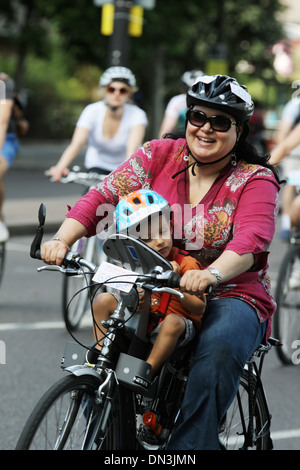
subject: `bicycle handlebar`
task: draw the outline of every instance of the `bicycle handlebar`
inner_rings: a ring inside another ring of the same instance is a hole
[[[62,176],[59,181],[64,184],[71,183],[75,183],[83,185],[89,187],[96,185],[105,179],[106,175],[101,174],[96,172],[85,172],[79,171],[78,167],[73,167],[73,170],[68,172],[67,176]],[[46,170],[44,174],[51,179],[49,181],[53,181],[49,170]]]
[[[66,254],[63,264],[64,267],[53,265],[46,265],[38,269],[38,271],[42,271],[46,270],[53,271],[59,271],[65,274],[70,275],[82,273],[81,267],[86,267],[91,273],[95,272],[97,266],[81,257],[78,253],[71,251]],[[138,276],[136,283],[154,283],[169,289],[179,288],[181,277],[174,272],[170,270],[162,272],[159,266],[150,273]],[[39,225],[37,229],[37,232],[31,246],[30,252],[30,256],[35,259],[41,259],[40,247],[43,236],[43,232],[46,214],[46,209],[43,203],[40,206],[38,215],[39,221]],[[209,285],[205,292],[209,292],[213,289]],[[176,295],[181,294],[177,291],[173,291]]]
[[[152,272],[151,274],[143,275],[138,276],[136,282],[144,283],[148,283],[152,281],[157,282],[161,285],[165,287],[174,288],[179,288],[181,276],[170,270],[162,273]]]
[[[98,266],[90,262],[83,258],[77,252],[71,251],[66,254],[64,261],[63,260],[62,266],[54,265],[46,265],[39,268],[38,269],[39,272],[47,270],[48,271],[58,271],[64,274],[74,275],[82,273],[82,267],[87,268],[89,272],[94,273]],[[151,273],[147,274],[139,275],[136,279],[134,283],[139,284],[149,284],[153,283],[162,286],[170,288],[179,288],[180,281],[181,277],[177,274],[171,270],[165,271],[161,273],[154,269]],[[37,257],[38,256],[33,256],[33,258],[42,259]],[[119,276],[120,278],[123,276]]]

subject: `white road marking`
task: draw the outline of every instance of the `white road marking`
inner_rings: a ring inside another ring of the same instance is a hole
[[[67,327],[63,321],[52,321],[50,322],[31,322],[25,323],[27,322],[5,323],[0,324],[0,331],[9,331],[36,330],[59,329],[64,329]],[[81,320],[80,326],[83,327],[92,326],[92,320],[88,317]]]
[[[288,439],[295,438],[300,438],[300,428],[296,429],[277,431],[271,432],[271,438],[274,440]]]

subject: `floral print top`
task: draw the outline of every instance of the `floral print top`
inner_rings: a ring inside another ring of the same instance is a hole
[[[204,197],[195,207],[191,207],[189,201],[189,171],[183,171],[173,178],[175,174],[186,168],[188,151],[185,139],[153,140],[147,143],[114,171],[101,183],[80,199],[67,215],[81,222],[87,229],[90,235],[101,232],[107,220],[103,217],[107,208],[118,203],[119,198],[135,190],[143,188],[151,188],[167,199],[174,212],[174,244],[188,251],[205,267],[211,264],[225,249],[241,254],[253,252],[255,262],[251,269],[215,289],[209,300],[225,297],[233,297],[244,300],[254,308],[260,321],[270,320],[276,308],[276,304],[270,292],[270,281],[267,274],[269,249],[275,230],[278,201],[279,186],[271,170],[261,166],[239,161],[235,167],[230,163],[222,170]],[[271,321],[268,321],[267,335],[271,334]]]

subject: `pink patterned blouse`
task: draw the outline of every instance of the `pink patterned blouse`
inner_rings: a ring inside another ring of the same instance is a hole
[[[267,274],[269,247],[275,231],[279,186],[271,170],[241,161],[235,166],[230,163],[222,170],[207,193],[196,207],[192,208],[189,203],[189,175],[187,171],[180,172],[173,180],[172,175],[187,167],[187,145],[185,139],[165,139],[148,142],[106,178],[104,182],[81,198],[66,216],[80,221],[87,229],[90,236],[102,231],[106,204],[116,206],[120,197],[140,188],[151,188],[166,198],[174,210],[175,228],[175,244],[187,250],[205,267],[211,264],[225,249],[241,254],[253,252],[255,260],[254,266],[248,271],[227,282],[223,283],[213,292],[210,301],[223,297],[233,297],[243,300],[252,306],[261,322],[268,320],[267,337],[271,334],[271,318],[276,308],[276,304],[270,292],[270,280]]]

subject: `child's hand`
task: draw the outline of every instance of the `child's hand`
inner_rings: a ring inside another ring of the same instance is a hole
[[[172,264],[173,270],[176,274],[181,275],[181,272],[179,264],[175,261],[170,261],[171,266]]]

